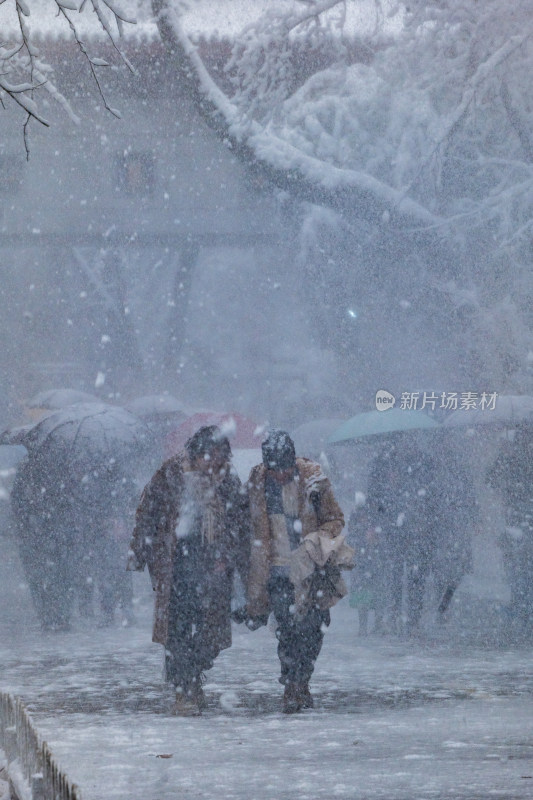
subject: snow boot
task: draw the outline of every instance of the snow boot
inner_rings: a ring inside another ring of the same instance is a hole
[[[197,704],[200,711],[207,709],[207,701],[203,690],[202,685],[205,681],[205,677],[201,674],[194,682],[190,690],[190,696],[193,701]]]
[[[298,713],[302,708],[302,702],[301,697],[298,691],[298,685],[293,683],[286,683],[283,698],[283,712],[287,714]]]
[[[314,703],[313,698],[310,692],[308,683],[286,683],[285,688],[283,702],[283,712],[289,714],[296,713],[304,709],[309,709],[314,707]]]
[[[199,716],[201,713],[198,702],[190,695],[185,693],[180,690],[176,690],[176,698],[171,710],[172,714],[176,716],[182,716],[186,717]]]
[[[314,707],[314,702],[313,697],[310,692],[308,683],[304,683],[299,685],[299,693],[301,700],[301,707],[304,709],[310,709]]]

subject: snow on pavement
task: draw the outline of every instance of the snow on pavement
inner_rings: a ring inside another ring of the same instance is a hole
[[[532,647],[508,648],[449,633],[439,639],[430,635],[420,642],[374,637],[358,638],[356,614],[344,601],[335,608],[311,686],[316,708],[294,716],[282,715],[276,641],[270,628],[253,632],[234,626],[234,646],[220,655],[205,685],[209,709],[199,718],[175,718],[169,713],[173,696],[162,680],[162,648],[150,642],[152,595],[146,574],[135,576],[138,624],[131,628],[95,629],[76,622],[71,633],[42,635],[31,611],[28,593],[14,562],[0,564],[0,689],[22,696],[40,733],[47,740],[62,769],[80,787],[84,800],[125,800],[134,796],[146,800],[323,800],[330,799],[434,800],[533,799],[533,702]]]
[[[184,800],[278,800],[336,798],[463,798],[533,798],[533,764],[531,648],[489,649],[451,641],[412,643],[374,637],[358,639],[355,613],[343,603],[336,607],[312,684],[316,709],[292,717],[282,715],[275,637],[267,627],[253,633],[235,626],[233,647],[220,656],[205,685],[209,706],[201,718],[183,719],[170,716],[171,693],[162,680],[162,649],[150,642],[150,597],[143,594],[137,627],[106,630],[78,630],[69,634],[43,636],[35,628],[1,648],[0,686],[24,698],[40,731],[69,777],[80,786],[85,800],[138,797],[155,800],[180,797]]]

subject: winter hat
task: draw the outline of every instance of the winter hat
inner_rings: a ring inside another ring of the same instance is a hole
[[[188,456],[192,461],[199,456],[211,453],[215,449],[220,450],[228,461],[231,457],[231,448],[228,438],[222,434],[219,428],[215,425],[200,427],[186,443],[185,448]]]
[[[267,437],[262,444],[262,451],[263,463],[267,468],[281,471],[295,466],[296,462],[295,445],[287,432],[280,430],[273,430],[268,433]]]

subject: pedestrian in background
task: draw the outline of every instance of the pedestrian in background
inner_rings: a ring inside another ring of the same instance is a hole
[[[510,591],[510,630],[517,639],[533,640],[533,429],[531,425],[524,424],[516,430],[512,443],[504,448],[489,471],[488,476],[489,485],[500,490],[505,507],[506,527],[499,540],[503,558],[504,567]]]
[[[369,517],[381,540],[386,584],[388,588],[387,609],[387,624],[392,633],[416,635],[420,629],[426,583],[431,570],[435,548],[434,504],[435,500],[435,466],[433,460],[416,444],[411,433],[392,433],[372,461],[367,487],[366,506]],[[406,610],[405,626],[402,614],[404,605]],[[404,573],[406,577],[406,594],[404,598]]]
[[[377,523],[370,517],[366,504],[366,497],[360,492],[356,492],[355,505],[349,517],[347,542],[355,550],[355,567],[351,576],[349,602],[351,607],[357,609],[359,626],[358,630],[359,636],[366,636],[369,632],[384,633],[384,620],[387,604],[387,569],[382,532]],[[373,613],[373,623],[371,630],[369,626],[371,613]]]

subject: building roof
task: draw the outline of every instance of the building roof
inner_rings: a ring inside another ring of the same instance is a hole
[[[233,37],[265,13],[273,13],[277,10],[301,9],[301,4],[294,0],[194,0],[183,9],[182,18],[185,31],[193,37],[202,35],[216,38]],[[34,36],[41,37],[71,38],[67,21],[58,17],[56,0],[25,0],[30,13],[26,20],[28,26]],[[116,7],[127,19],[135,20],[135,24],[124,24],[123,37],[144,40],[159,37],[152,12],[150,0],[117,0]],[[374,0],[360,0],[348,6],[345,32],[364,35],[376,24]],[[69,12],[82,36],[104,37],[104,33],[92,8],[87,3],[81,13]],[[5,37],[19,29],[14,2],[0,3],[0,29]]]

